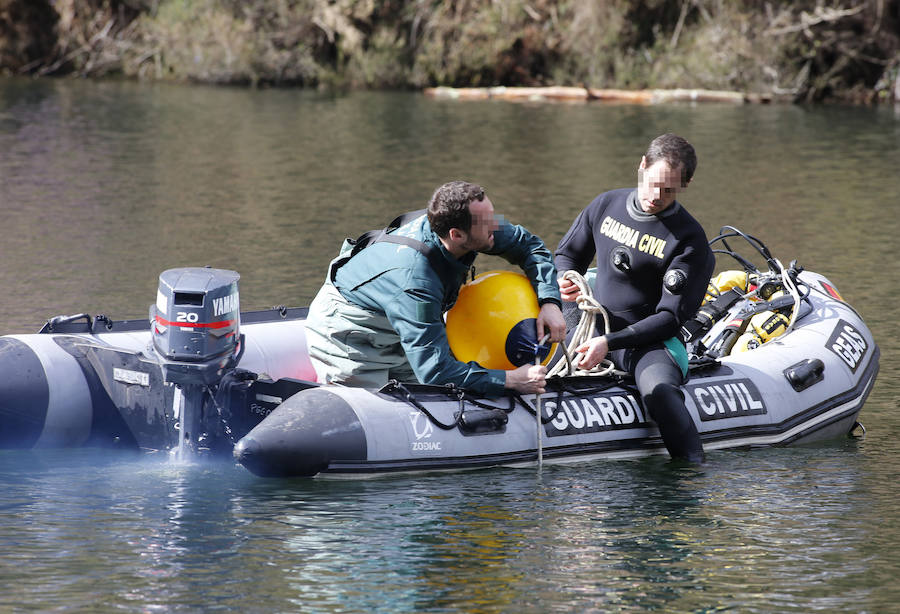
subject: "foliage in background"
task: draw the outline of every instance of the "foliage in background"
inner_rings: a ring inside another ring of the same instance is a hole
[[[0,0],[0,71],[31,74],[122,75],[131,77],[234,84],[385,88],[418,88],[430,86],[559,85],[623,88],[699,88],[736,90],[786,96],[799,101],[846,99],[867,102],[896,98],[900,63],[900,0],[594,0],[62,0]]]

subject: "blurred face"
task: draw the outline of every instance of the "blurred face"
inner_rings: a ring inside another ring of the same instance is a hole
[[[643,156],[638,171],[638,197],[641,208],[646,213],[655,215],[663,211],[675,202],[677,193],[686,189],[687,185],[682,183],[681,172],[681,164],[673,169],[666,160],[659,160],[651,166],[647,166],[646,158]]]
[[[494,243],[493,232],[499,227],[494,212],[493,205],[486,195],[483,200],[470,203],[469,208],[472,219],[471,227],[468,233],[463,233],[463,240],[460,247],[466,251],[482,251],[490,249]]]

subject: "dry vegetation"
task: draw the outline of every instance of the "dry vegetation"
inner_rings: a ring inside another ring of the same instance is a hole
[[[418,88],[437,85],[468,86],[507,85],[583,85],[606,88],[692,88],[725,89],[780,95],[800,102],[839,99],[867,102],[896,99],[900,64],[900,0],[594,0],[171,0],[0,0],[0,71],[41,75],[73,74],[84,76],[124,75],[129,77],[237,84],[385,88]]]

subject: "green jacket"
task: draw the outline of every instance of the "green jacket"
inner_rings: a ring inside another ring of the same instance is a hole
[[[425,256],[414,248],[387,242],[379,242],[369,245],[337,270],[333,283],[347,300],[366,309],[385,315],[398,335],[412,369],[420,382],[430,384],[451,383],[488,396],[498,396],[504,393],[505,373],[501,370],[486,369],[474,362],[462,363],[451,354],[442,314],[452,306],[476,256],[474,252],[458,260],[445,249],[424,215],[398,228],[395,232],[438,247],[453,273],[453,279],[444,284]],[[494,234],[494,247],[485,253],[500,256],[521,267],[535,289],[540,304],[550,301],[561,304],[555,269],[551,254],[541,239],[519,226],[502,221]]]

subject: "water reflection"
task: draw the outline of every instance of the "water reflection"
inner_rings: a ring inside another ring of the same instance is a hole
[[[491,612],[564,610],[627,611],[705,609],[720,599],[739,609],[763,602],[778,611],[816,602],[825,586],[843,588],[828,590],[828,607],[852,609],[859,602],[883,603],[870,578],[875,571],[869,548],[889,545],[860,526],[876,526],[863,468],[865,459],[848,444],[807,448],[716,452],[704,468],[678,467],[661,458],[546,467],[540,475],[524,469],[391,478],[359,482],[260,480],[229,464],[176,465],[165,460],[78,453],[41,454],[36,465],[4,453],[0,479],[7,489],[0,538],[12,555],[3,558],[6,578],[26,559],[32,583],[22,577],[3,599],[42,605],[135,603],[147,608],[201,608],[213,602],[257,610],[423,611],[458,610]]]

